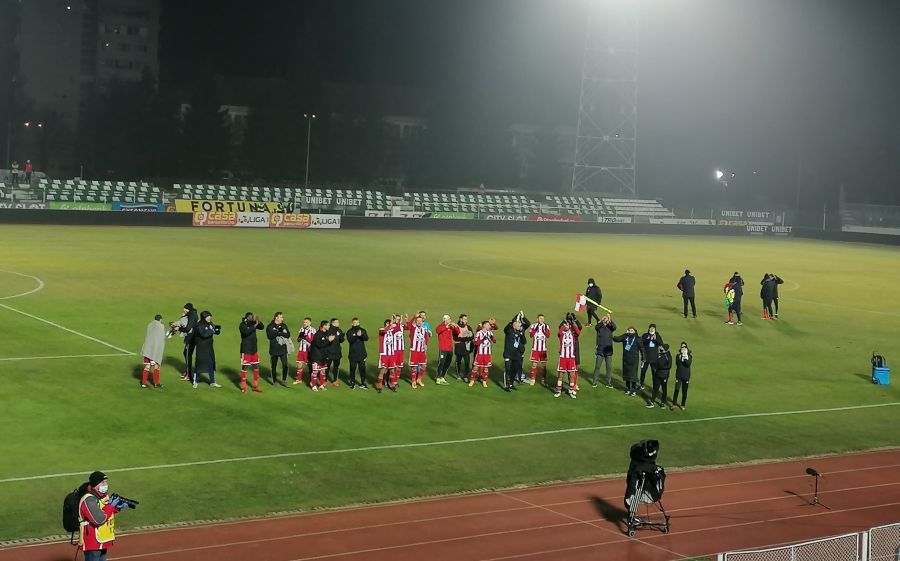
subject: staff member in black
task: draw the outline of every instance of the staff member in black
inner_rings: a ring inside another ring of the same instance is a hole
[[[345,340],[345,334],[340,327],[340,321],[336,318],[330,319],[330,326],[328,330],[328,334],[333,336],[326,352],[326,358],[328,362],[328,369],[326,373],[330,372],[330,380],[332,385],[336,387],[340,385],[339,369],[342,356],[342,350],[341,345]]]
[[[465,314],[461,314],[458,319],[459,333],[455,333],[453,337],[456,362],[457,379],[464,382],[468,382],[468,376],[471,371],[471,356],[474,351],[473,341],[474,339],[474,333],[468,323],[468,316]]]
[[[597,387],[598,383],[601,363],[605,364],[606,374],[606,379],[605,386],[612,389],[612,356],[614,351],[613,342],[613,334],[617,328],[616,324],[612,321],[611,316],[608,314],[601,318],[600,322],[595,326],[596,334],[596,359],[592,382],[592,387]]]
[[[636,396],[638,380],[638,368],[644,354],[641,338],[637,333],[634,327],[630,326],[624,334],[612,337],[614,342],[621,342],[623,346],[622,366],[623,370],[623,377],[625,384],[625,394],[631,396]]]
[[[282,385],[287,386],[286,382],[288,374],[287,365],[288,343],[291,341],[289,329],[284,322],[283,312],[275,312],[273,319],[266,327],[266,334],[269,341],[269,353],[271,361],[271,369],[272,385],[275,386],[277,379],[277,368],[279,361],[282,365]]]
[[[654,373],[656,369],[656,360],[658,355],[659,347],[664,343],[660,333],[657,332],[656,323],[651,323],[648,327],[648,331],[641,336],[644,354],[644,361],[641,368],[640,379],[640,389],[644,389],[646,374],[648,368]]]
[[[518,380],[519,375],[522,371],[523,363],[523,358],[527,342],[525,331],[530,326],[530,322],[524,316],[521,310],[504,328],[505,337],[504,346],[504,391],[509,392],[516,389],[514,382]]]
[[[194,361],[194,357],[196,345],[194,337],[195,333],[195,329],[199,320],[197,311],[194,307],[192,303],[186,303],[183,308],[182,316],[178,322],[170,324],[171,333],[179,332],[183,338],[184,345],[183,354],[185,362],[185,370],[180,379],[187,381],[192,379],[192,375],[196,373]]]
[[[673,411],[677,407],[684,411],[687,398],[689,384],[691,376],[692,354],[686,342],[681,342],[679,351],[675,357],[676,371],[676,378],[671,407]],[[677,404],[679,392],[679,389],[683,390],[680,405]]]
[[[334,335],[329,333],[329,322],[326,320],[322,320],[319,325],[319,329],[314,336],[309,351],[309,358],[311,365],[312,373],[310,386],[313,391],[323,391],[327,389],[326,379],[327,361],[327,353],[329,345],[335,339]]]
[[[203,311],[200,315],[200,320],[196,326],[194,335],[196,347],[196,370],[193,375],[193,381],[192,386],[196,389],[198,385],[199,376],[198,372],[204,370],[208,372],[210,387],[217,388],[223,387],[215,381],[215,374],[216,362],[213,337],[221,333],[221,326],[213,324],[213,319],[212,314],[208,311]]]
[[[772,306],[774,295],[774,280],[770,274],[766,272],[760,283],[760,297],[762,301],[763,311],[763,320],[773,319],[773,313]]]
[[[684,276],[679,279],[677,286],[677,288],[681,291],[683,300],[683,315],[686,319],[688,315],[688,304],[690,304],[692,315],[695,319],[697,316],[695,302],[695,285],[696,281],[695,277],[691,275],[690,270],[686,269]]]
[[[259,364],[257,330],[263,330],[264,326],[252,312],[247,312],[244,317],[239,326],[239,331],[241,338],[240,346],[241,360],[240,382],[241,386],[241,392],[247,394],[247,369],[251,367],[253,376],[252,383],[252,388],[254,392],[261,392],[258,384],[259,380]]]
[[[730,311],[735,313],[737,317],[737,325],[742,325],[742,300],[744,281],[737,271],[735,272],[729,281],[732,285],[734,292],[734,298],[730,306]]]
[[[351,327],[346,333],[346,337],[348,344],[349,372],[349,385],[350,389],[355,389],[356,385],[355,374],[358,368],[360,377],[359,387],[364,390],[368,389],[367,384],[365,359],[367,358],[367,353],[365,344],[368,340],[368,335],[366,330],[360,326],[360,322],[358,318],[354,317],[351,321]]]
[[[664,343],[660,346],[656,365],[656,369],[653,372],[653,387],[651,399],[647,402],[647,408],[653,408],[658,395],[662,398],[658,405],[662,408],[667,408],[667,385],[672,363],[672,359],[668,344]]]
[[[587,287],[584,295],[589,299],[586,303],[587,321],[588,326],[592,325],[592,316],[598,322],[601,320],[597,314],[597,304],[602,304],[602,293],[600,289],[596,284],[594,278],[588,278]],[[579,362],[576,357],[576,364],[580,363]],[[589,300],[593,300],[596,304],[593,303]]]
[[[783,284],[784,280],[776,274],[770,274],[773,279],[773,293],[774,313],[774,317],[776,320],[779,316],[779,285]]]

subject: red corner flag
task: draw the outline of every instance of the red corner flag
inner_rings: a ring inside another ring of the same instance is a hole
[[[575,304],[573,309],[577,312],[581,312],[585,311],[586,307],[586,297],[581,294],[577,294]]]

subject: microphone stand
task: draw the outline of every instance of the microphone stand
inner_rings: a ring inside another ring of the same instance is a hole
[[[821,475],[817,473],[813,476],[815,479],[814,496],[812,500],[809,504],[809,506],[820,506],[828,510],[832,510],[831,508],[824,504],[819,501],[818,494],[818,482]]]

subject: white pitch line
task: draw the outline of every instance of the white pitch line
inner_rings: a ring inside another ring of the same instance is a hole
[[[41,290],[45,287],[45,283],[39,278],[34,276],[21,273],[13,271],[5,270],[0,269],[0,272],[11,274],[27,278],[34,280],[38,283],[36,288],[25,292],[13,295],[0,297],[0,300],[12,299],[32,294]]]
[[[123,354],[134,356],[136,354],[96,338],[58,324],[51,321],[17,309],[4,304],[0,304],[0,308],[6,309],[47,324],[65,331],[87,339],[98,343],[118,351]]]
[[[459,272],[482,275],[516,280],[530,281],[534,281],[537,279],[500,274],[485,271],[481,271],[473,269],[468,269],[456,267],[447,264],[443,261],[438,261],[439,266],[447,269]],[[449,260],[453,262],[457,260]]]
[[[108,354],[94,354],[72,355],[42,356],[26,357],[22,357],[0,358],[0,361],[21,361],[36,360],[65,359],[82,358],[105,357],[118,357],[133,356],[132,354],[118,353],[110,353]]]
[[[739,419],[784,416],[847,411],[899,406],[900,402],[860,405],[816,409],[739,414],[701,418],[581,427],[499,435],[483,437],[415,443],[408,443],[325,450],[315,450],[240,457],[225,458],[143,466],[130,466],[118,468],[103,468],[103,472],[129,472],[242,462],[312,456],[318,456],[401,449],[421,448],[506,440],[558,434],[670,425],[675,425]],[[91,470],[82,470],[71,472],[14,477],[0,479],[0,484],[24,481],[42,480],[65,477],[80,476]]]

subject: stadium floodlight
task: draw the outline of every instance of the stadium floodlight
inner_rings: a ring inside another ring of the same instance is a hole
[[[721,170],[716,168],[715,172],[715,176],[717,181],[721,181],[725,175],[725,173]]]

